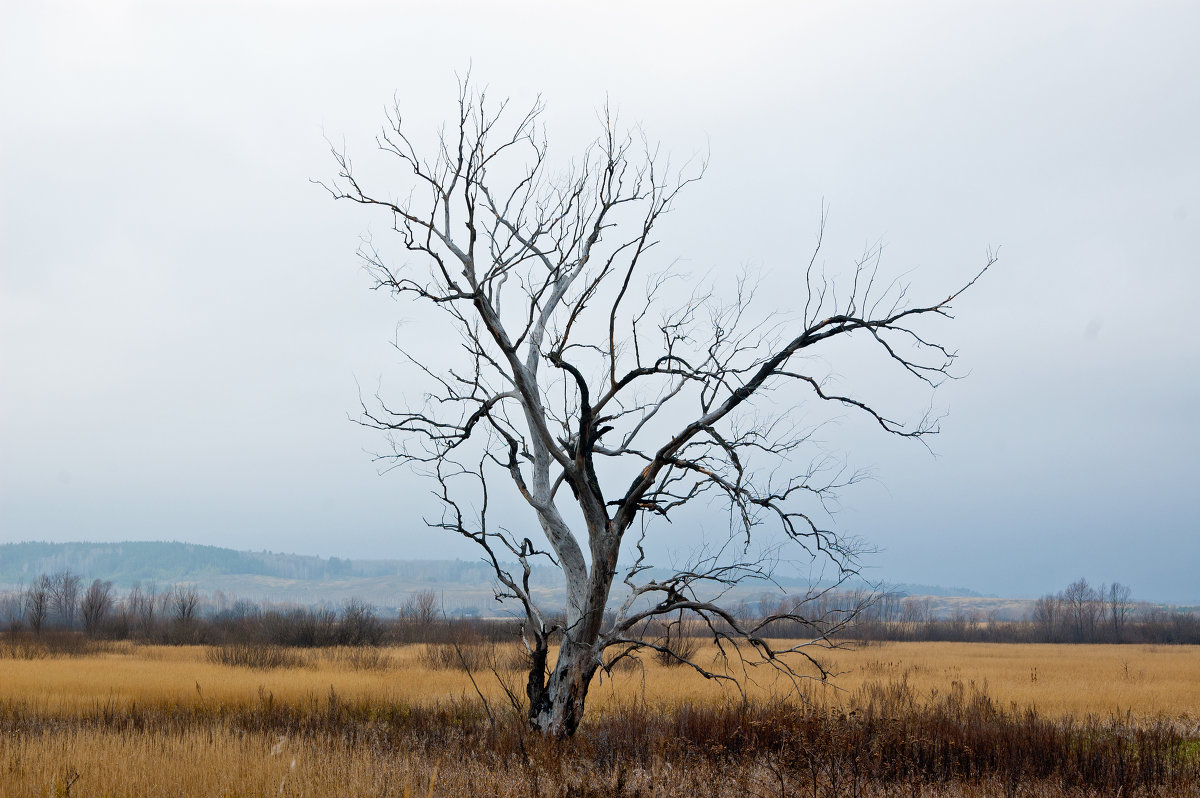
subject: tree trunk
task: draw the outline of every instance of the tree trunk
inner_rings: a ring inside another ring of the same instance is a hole
[[[546,735],[563,738],[573,735],[582,719],[590,683],[601,663],[600,639],[605,607],[615,568],[620,535],[593,533],[593,566],[580,593],[584,596],[583,607],[568,607],[567,628],[563,635],[554,669],[546,681],[545,674],[547,651],[535,656],[527,687],[530,727]],[[579,575],[568,572],[568,579]]]
[[[573,735],[583,717],[585,702],[590,683],[599,665],[594,646],[564,642],[549,680],[545,680],[545,653],[535,656],[527,687],[529,700],[529,721],[531,728],[544,734],[562,739]]]

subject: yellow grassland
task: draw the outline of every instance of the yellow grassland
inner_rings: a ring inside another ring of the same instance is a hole
[[[89,730],[52,731],[30,738],[0,738],[0,794],[8,798],[143,798],[154,795],[175,798],[259,798],[342,798],[364,796],[402,798],[523,798],[527,796],[711,796],[715,798],[780,795],[777,773],[765,762],[716,763],[699,759],[682,765],[652,761],[623,773],[596,766],[555,767],[549,760],[521,768],[493,760],[485,750],[460,758],[429,750],[397,750],[380,745],[207,729],[166,735]],[[997,779],[924,785],[919,790],[864,783],[853,793],[860,798],[881,798],[915,794],[928,798],[993,798],[1004,793]],[[1081,793],[1037,786],[1019,793],[1025,798],[1077,798]],[[819,795],[847,794],[820,790]]]
[[[861,647],[853,652],[829,652],[830,665],[845,674],[834,681],[849,691],[871,682],[888,682],[904,677],[921,693],[952,688],[954,682],[983,689],[1000,703],[1037,708],[1042,714],[1059,717],[1132,713],[1136,717],[1200,718],[1200,646],[1082,645],[954,643],[893,643]]]
[[[630,795],[710,795],[719,797],[782,794],[784,777],[763,757],[731,762],[701,758],[684,762],[652,758],[628,771],[568,758],[560,765],[543,750],[539,764],[520,766],[466,740],[453,750],[399,742],[367,730],[352,741],[338,733],[281,733],[243,728],[205,710],[221,704],[257,711],[270,702],[328,706],[333,694],[343,701],[431,704],[476,699],[470,676],[458,670],[433,670],[424,663],[421,646],[394,647],[382,657],[357,659],[350,651],[294,650],[301,666],[263,670],[215,664],[206,648],[122,645],[84,656],[29,659],[0,656],[0,709],[35,720],[32,731],[0,734],[0,796],[307,796],[388,795],[406,798],[421,796]],[[982,688],[1000,702],[1035,707],[1049,716],[1132,714],[1135,723],[1158,716],[1194,722],[1200,717],[1200,647],[888,643],[819,653],[824,663],[839,672],[836,690],[809,685],[809,698],[822,703],[847,702],[863,686],[905,680],[920,694]],[[593,688],[588,712],[597,717],[616,704],[638,701],[659,705],[735,700],[739,693],[683,669],[651,664],[603,677]],[[962,798],[1003,794],[1001,782],[987,778],[921,785],[920,795]],[[132,707],[160,706],[166,726],[141,728],[135,724],[95,724],[86,719]],[[749,694],[760,699],[786,694],[786,682],[760,669],[750,672]],[[1085,794],[1050,782],[1029,782],[1017,795],[1056,798]],[[477,671],[476,684],[494,702],[506,704],[496,674]],[[834,763],[811,778],[832,796],[843,765]],[[868,796],[900,794],[887,784],[865,784],[853,794]],[[1198,795],[1196,785],[1165,787],[1154,795]],[[500,674],[519,695],[522,675],[510,669]],[[169,720],[178,707],[198,710],[174,725]],[[700,656],[714,662],[711,647]]]
[[[905,679],[921,694],[952,689],[956,685],[982,688],[1003,705],[1031,706],[1050,716],[1132,713],[1136,717],[1200,718],[1200,647],[951,643],[885,643],[816,653],[820,660],[839,674],[828,687],[806,682],[806,695],[819,703],[840,703],[865,684]],[[297,650],[302,667],[259,670],[209,662],[205,647],[120,646],[88,656],[35,659],[0,658],[0,700],[18,700],[52,716],[132,702],[188,706],[209,701],[233,706],[257,704],[265,691],[281,702],[322,701],[333,691],[344,699],[419,704],[476,696],[470,676],[460,670],[434,670],[422,663],[420,645],[387,649],[383,668],[355,670],[338,651]],[[589,709],[599,711],[618,702],[641,701],[657,705],[737,699],[737,689],[681,668],[647,663],[644,667],[601,676],[590,697]],[[788,683],[766,667],[747,669],[742,680],[751,697],[766,698],[789,693]],[[487,671],[474,673],[476,685],[491,701],[506,701],[496,675]],[[499,672],[517,694],[522,693],[522,675],[512,670]],[[720,662],[710,647],[699,658],[718,669]]]
[[[361,795],[428,796],[436,784],[436,765],[372,746],[327,739],[318,740],[239,732],[217,727],[167,735],[75,729],[0,740],[0,796],[21,796],[261,796],[284,795],[328,796]]]

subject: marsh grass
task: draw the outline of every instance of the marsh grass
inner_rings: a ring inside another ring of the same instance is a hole
[[[207,658],[209,662],[220,665],[265,670],[302,668],[309,664],[309,658],[305,655],[288,648],[263,644],[233,644],[213,647],[207,650]]]
[[[685,670],[661,667],[651,657],[603,675],[594,687],[579,736],[560,745],[527,732],[519,708],[523,677],[518,669],[473,672],[486,708],[466,672],[428,667],[425,647],[277,649],[302,661],[297,665],[266,668],[220,661],[219,649],[171,646],[103,647],[86,654],[0,660],[0,796],[62,795],[69,774],[78,773],[71,795],[393,795],[425,795],[437,767],[435,794],[449,796],[792,796],[1017,796],[1063,798],[1090,795],[1200,796],[1200,650],[1176,647],[1028,646],[899,643],[826,653],[826,664],[842,674],[834,691],[813,683],[800,697],[762,671],[750,673],[746,700]],[[492,651],[519,652],[518,644],[501,643]]]
[[[443,643],[424,644],[419,663],[433,670],[451,670],[475,673],[485,673],[493,671],[514,671],[528,668],[529,654],[520,642],[492,642],[470,637],[459,640]]]
[[[350,646],[343,647],[339,646],[321,652],[321,658],[337,667],[342,667],[354,671],[387,671],[397,667],[393,657],[384,650],[377,647],[367,646],[354,647]]]
[[[864,684],[906,680],[920,695],[949,689],[956,680],[967,687],[987,685],[988,693],[1006,706],[1032,707],[1048,717],[1131,714],[1139,720],[1163,716],[1182,721],[1200,721],[1200,647],[1011,644],[893,643],[819,653],[823,664],[838,675],[830,685],[810,681],[803,685],[806,699],[823,706],[841,706]],[[377,698],[417,705],[476,693],[468,674],[459,667],[433,669],[424,660],[426,649],[422,644],[378,648],[379,661],[369,648],[286,649],[307,661],[302,667],[264,669],[214,662],[207,647],[104,644],[87,654],[46,656],[43,660],[0,657],[0,699],[35,700],[56,712],[70,712],[116,696],[127,700],[183,702],[194,699],[198,681],[208,699],[231,705],[253,701],[262,685],[287,702],[298,702],[336,686],[338,693],[355,700]],[[600,672],[589,696],[589,713],[633,699],[658,708],[739,700],[737,690],[684,669],[660,667],[651,657],[621,660],[612,672]],[[699,653],[700,661],[742,677],[749,699],[766,701],[790,691],[792,686],[765,668],[737,671],[736,657],[723,662],[711,645]],[[512,666],[496,669],[507,680],[521,682],[524,653],[517,641],[500,647]],[[490,702],[509,703],[496,675],[484,669],[473,671],[479,687]]]
[[[781,702],[686,704],[665,711],[629,701],[590,716],[574,739],[557,743],[529,733],[517,711],[485,711],[478,701],[456,698],[423,707],[377,699],[347,699],[335,693],[287,703],[265,690],[249,705],[226,705],[216,702],[111,704],[55,716],[25,702],[0,701],[0,794],[51,794],[68,769],[78,775],[77,795],[399,795],[431,791],[436,768],[436,794],[516,796],[819,795],[1200,796],[1200,763],[1196,734],[1166,720],[1138,723],[1127,717],[1057,719],[1000,705],[982,690],[958,686],[937,695],[922,695],[904,680],[865,686],[842,708]]]

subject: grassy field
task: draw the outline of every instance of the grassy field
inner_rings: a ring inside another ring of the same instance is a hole
[[[1051,716],[1118,715],[1128,712],[1143,718],[1161,715],[1184,720],[1200,720],[1200,646],[1138,646],[958,643],[889,643],[859,648],[853,652],[830,652],[833,667],[845,673],[836,683],[851,691],[866,683],[904,678],[921,693],[947,689],[955,682],[982,688],[998,702],[1033,708]]]
[[[221,795],[791,795],[1057,795],[1114,794],[1200,795],[1200,649],[1184,647],[1152,647],[891,643],[823,653],[825,662],[841,673],[834,688],[808,686],[806,708],[770,672],[749,672],[747,705],[736,692],[681,669],[652,664],[603,677],[593,688],[586,727],[566,748],[526,735],[500,681],[521,695],[511,651],[496,656],[497,669],[474,673],[484,706],[467,672],[433,667],[423,645],[375,650],[293,650],[282,652],[283,667],[259,668],[221,664],[218,649],[112,644],[66,656],[0,645],[0,795]]]
[[[348,700],[371,699],[392,703],[427,704],[477,695],[469,675],[459,669],[433,669],[424,660],[422,646],[386,648],[364,659],[348,649],[290,649],[295,666],[266,669],[228,666],[212,662],[207,646],[138,646],[117,644],[84,656],[0,659],[0,700],[24,700],[53,715],[103,704],[146,703],[247,705],[259,701],[264,690],[283,703],[323,699],[331,689]],[[1137,717],[1167,716],[1183,720],[1200,719],[1200,648],[1184,646],[1028,645],[965,643],[886,643],[821,652],[820,660],[839,674],[827,687],[816,682],[806,685],[806,696],[820,705],[846,703],[866,684],[904,680],[922,695],[950,689],[954,684],[984,689],[996,702],[1034,708],[1050,716],[1133,713]],[[649,661],[645,667],[602,676],[593,687],[590,708],[599,709],[633,700],[659,706],[738,699],[735,688],[705,679],[685,668],[667,668]],[[749,697],[763,699],[788,693],[790,685],[767,668],[746,670],[745,683]],[[484,666],[474,681],[489,700],[506,701],[497,676]],[[521,674],[502,666],[498,675],[512,686],[520,685]],[[716,663],[714,648],[700,656]],[[501,656],[501,666],[516,659]]]

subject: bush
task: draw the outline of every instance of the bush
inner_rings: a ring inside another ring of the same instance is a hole
[[[353,646],[378,645],[382,642],[384,629],[373,608],[358,599],[350,599],[343,608],[341,623],[338,628],[337,639],[338,644]]]
[[[655,641],[659,648],[655,650],[655,658],[658,663],[664,666],[673,667],[684,665],[689,661],[699,652],[701,645],[701,640],[688,634],[689,629],[681,610],[679,619],[664,623],[659,639]]]
[[[308,662],[295,652],[283,647],[259,644],[235,644],[215,647],[209,650],[207,656],[211,663],[234,667],[243,667],[266,670],[282,668],[289,669],[303,667]]]
[[[363,671],[370,670],[388,670],[394,665],[392,658],[378,648],[372,647],[337,647],[329,651],[325,656],[329,662],[355,670]]]
[[[500,671],[518,671],[528,669],[531,661],[525,647],[518,643],[505,643],[499,644],[476,638],[469,638],[447,643],[426,644],[419,659],[426,667],[442,670],[460,670],[474,672],[495,670]]]
[[[21,659],[38,659],[83,656],[94,653],[104,647],[87,639],[82,633],[56,630],[34,634],[15,627],[0,642],[0,658]]]

